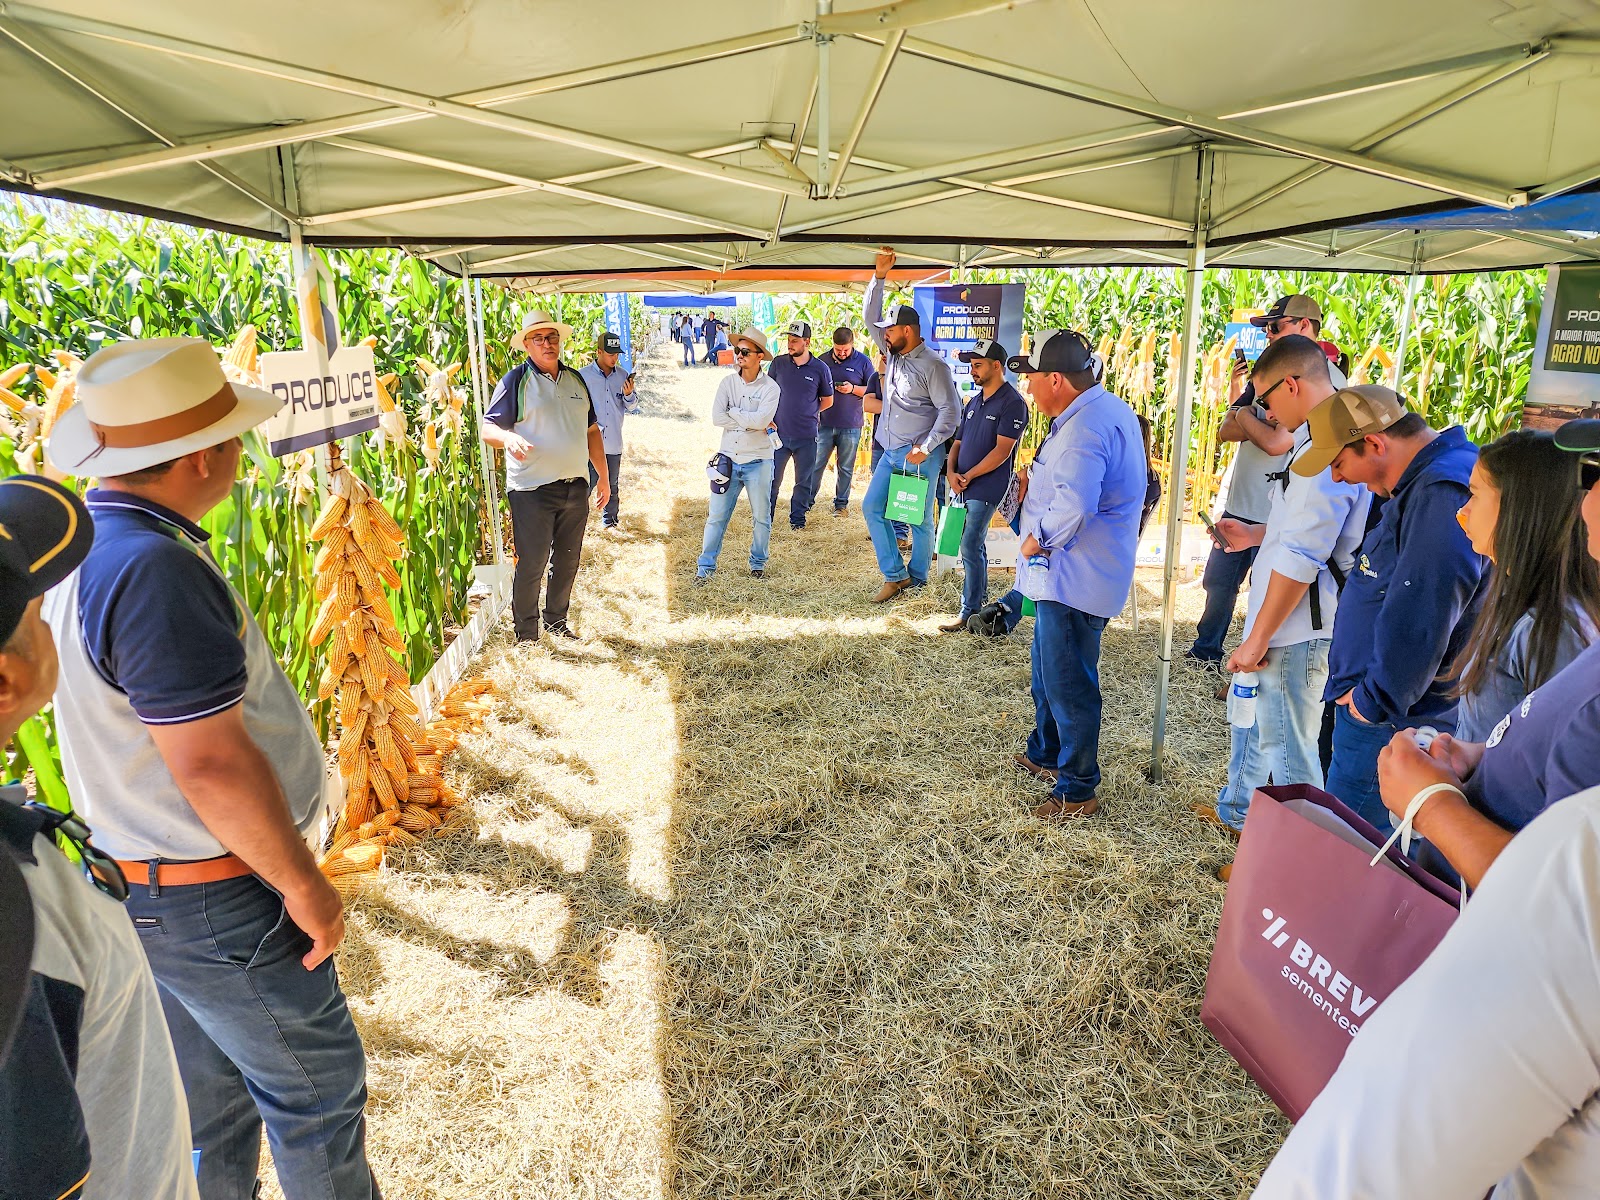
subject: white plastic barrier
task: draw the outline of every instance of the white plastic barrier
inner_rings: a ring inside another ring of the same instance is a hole
[[[474,568],[479,583],[487,587],[488,591],[477,611],[411,692],[419,708],[419,724],[424,725],[436,718],[438,708],[450,690],[462,677],[469,662],[481,648],[511,599],[513,565],[507,563]]]

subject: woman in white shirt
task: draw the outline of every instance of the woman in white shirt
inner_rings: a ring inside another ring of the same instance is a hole
[[[752,326],[733,337],[734,370],[720,381],[713,404],[712,421],[723,430],[717,463],[720,459],[728,482],[719,494],[715,477],[702,548],[697,564],[696,585],[704,585],[715,569],[727,527],[742,491],[749,496],[753,527],[749,566],[751,576],[763,579],[770,541],[772,518],[769,502],[773,475],[774,446],[770,434],[779,401],[779,387],[761,368],[772,356],[763,333]]]

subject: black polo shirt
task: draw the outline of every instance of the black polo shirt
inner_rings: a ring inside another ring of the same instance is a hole
[[[959,449],[956,471],[965,472],[977,467],[995,448],[1000,437],[1019,440],[1028,423],[1029,413],[1026,401],[1009,382],[1004,382],[988,399],[978,392],[966,403],[957,435]],[[971,481],[965,493],[968,499],[998,504],[1003,498],[1012,473],[1017,448],[1014,444],[1005,463]]]

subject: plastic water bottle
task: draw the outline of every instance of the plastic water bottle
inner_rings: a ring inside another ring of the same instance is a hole
[[[1227,703],[1227,717],[1230,725],[1242,729],[1253,728],[1256,722],[1256,706],[1259,689],[1259,675],[1255,671],[1235,672],[1229,691]]]
[[[1037,600],[1041,597],[1047,584],[1050,560],[1048,555],[1041,553],[1028,556],[1026,561],[1023,581],[1021,589],[1026,598]]]
[[[1433,742],[1439,735],[1437,728],[1429,726],[1421,726],[1411,731],[1412,736],[1418,746],[1424,753],[1428,753]],[[1391,828],[1399,829],[1402,817],[1391,811],[1389,815]],[[1413,832],[1412,837],[1413,844],[1425,841],[1421,836]]]
[[[769,426],[767,432],[768,438],[771,446],[776,450],[782,448],[782,440],[775,426]]]

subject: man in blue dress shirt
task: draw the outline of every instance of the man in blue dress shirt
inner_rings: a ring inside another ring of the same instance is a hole
[[[1036,615],[1031,657],[1036,723],[1024,753],[1014,758],[1019,768],[1052,785],[1052,797],[1032,810],[1037,818],[1059,820],[1092,816],[1098,809],[1098,743],[1102,713],[1098,671],[1102,633],[1109,620],[1123,609],[1133,580],[1141,509],[1145,496],[1147,467],[1139,421],[1129,406],[1100,385],[1104,365],[1081,333],[1050,329],[1034,336],[1032,353],[1010,358],[1009,369],[1026,376],[1032,403],[1052,421],[1029,471],[1020,524],[1019,580],[1029,580],[1030,558],[1043,555],[1049,566],[1024,588],[1035,601]]]

